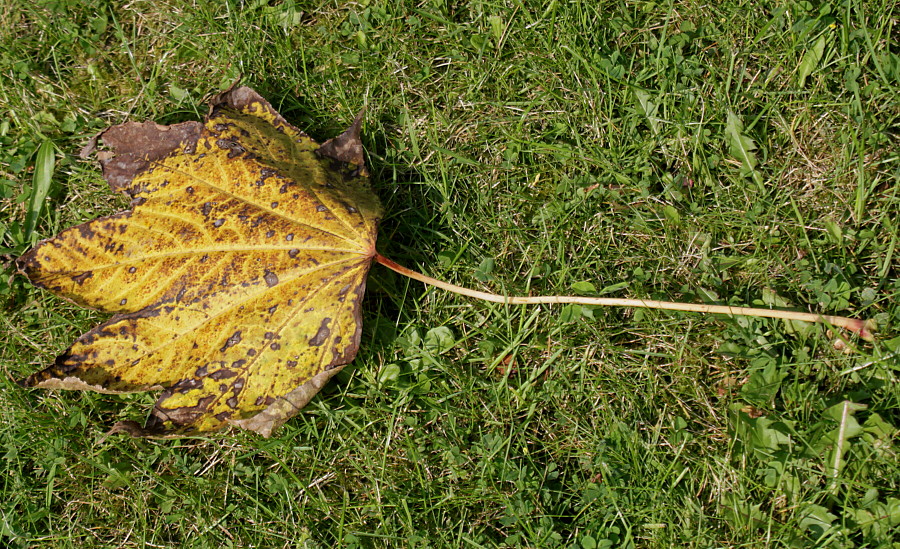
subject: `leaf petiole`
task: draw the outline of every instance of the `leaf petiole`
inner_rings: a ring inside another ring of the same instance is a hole
[[[459,294],[491,302],[507,304],[573,304],[673,310],[681,311],[784,319],[827,324],[832,326],[846,329],[866,340],[873,340],[874,322],[844,317],[784,310],[661,301],[638,299],[571,296],[506,296],[470,289],[435,279],[402,266],[376,252],[375,261],[400,274],[430,285]]]

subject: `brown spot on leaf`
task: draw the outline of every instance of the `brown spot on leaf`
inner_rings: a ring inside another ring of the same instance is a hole
[[[224,352],[229,348],[240,343],[241,339],[241,329],[233,333],[227,340],[224,345],[219,351]]]
[[[266,282],[267,286],[272,287],[278,284],[279,280],[277,275],[273,272],[266,270],[264,273],[264,281]]]
[[[70,277],[73,281],[80,285],[84,283],[87,279],[93,277],[93,271],[87,271],[78,275]]]
[[[174,392],[182,393],[183,394],[196,389],[202,387],[202,382],[197,379],[184,379],[174,384],[171,389]]]
[[[258,396],[254,403],[257,406],[261,406],[263,405],[268,406],[275,402],[275,398],[268,396]]]
[[[213,400],[215,400],[215,396],[209,395],[199,399],[196,405],[169,409],[159,406],[157,408],[157,413],[163,416],[167,420],[176,424],[185,425],[190,424],[205,413]],[[165,391],[160,398],[161,402],[167,396]]]
[[[277,174],[277,172],[270,168],[262,168],[260,171],[260,176],[255,185],[260,187],[265,185],[265,180]]]
[[[246,152],[246,150],[243,146],[238,143],[234,141],[222,139],[218,139],[215,144],[221,149],[229,151],[227,155],[228,159],[232,159]]]
[[[237,375],[234,371],[223,368],[215,371],[208,376],[214,380],[219,381],[233,377]]]
[[[322,321],[320,326],[316,334],[308,341],[311,346],[319,346],[323,344],[329,337],[331,332],[329,326],[332,319],[329,317],[325,317]]]

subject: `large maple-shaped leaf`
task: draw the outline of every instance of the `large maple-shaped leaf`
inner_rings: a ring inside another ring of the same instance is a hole
[[[144,430],[126,422],[118,428],[137,434],[180,434],[215,430],[232,423],[267,435],[304,405],[338,369],[354,358],[361,338],[360,305],[375,248],[376,228],[382,210],[368,183],[359,138],[360,118],[345,133],[321,146],[284,120],[267,101],[247,87],[237,87],[214,97],[205,124],[190,122],[165,127],[151,123],[128,123],[110,128],[99,136],[111,150],[99,154],[104,173],[112,188],[131,196],[133,209],[75,227],[41,243],[18,260],[18,267],[33,283],[77,303],[116,314],[110,320],[83,335],[48,368],[24,380],[28,386],[122,392],[164,389]]]

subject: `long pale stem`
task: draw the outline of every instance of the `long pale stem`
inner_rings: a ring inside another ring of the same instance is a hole
[[[820,323],[826,323],[832,326],[844,328],[857,334],[864,339],[873,340],[872,324],[863,320],[844,317],[782,310],[673,302],[637,299],[570,296],[504,296],[470,289],[441,281],[406,268],[376,252],[375,261],[402,275],[439,288],[463,295],[491,302],[507,304],[572,304],[659,309],[773,318]]]

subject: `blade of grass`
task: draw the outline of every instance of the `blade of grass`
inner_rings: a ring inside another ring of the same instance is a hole
[[[41,143],[36,153],[31,193],[29,199],[24,228],[24,241],[29,244],[34,242],[33,235],[43,209],[44,203],[49,192],[53,173],[55,168],[55,148],[51,140],[46,140]]]

